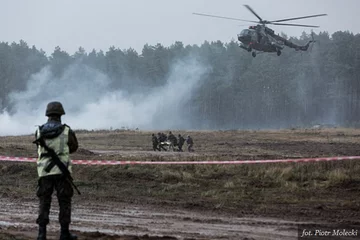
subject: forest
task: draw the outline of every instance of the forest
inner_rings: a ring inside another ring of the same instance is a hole
[[[60,79],[68,67],[75,63],[87,66],[106,75],[111,81],[111,89],[120,89],[129,93],[143,91],[164,85],[168,80],[171,64],[177,59],[193,56],[211,68],[205,79],[187,101],[181,102],[181,109],[184,121],[191,117],[191,126],[186,126],[193,129],[249,129],[309,127],[318,124],[337,126],[356,127],[360,125],[360,34],[355,34],[348,31],[340,31],[330,34],[324,31],[314,35],[315,42],[306,53],[285,48],[281,56],[271,53],[258,54],[255,59],[247,52],[239,48],[238,42],[234,40],[227,42],[216,41],[212,42],[206,41],[199,45],[184,45],[180,40],[169,46],[164,46],[160,43],[153,46],[146,43],[140,53],[131,48],[125,50],[119,46],[110,46],[108,50],[88,51],[81,47],[74,53],[69,53],[61,49],[61,46],[56,47],[52,53],[46,53],[38,46],[30,46],[23,40],[11,43],[0,42],[0,112],[12,112],[14,107],[9,98],[9,93],[24,91],[31,76],[45,67],[49,67],[54,79]],[[311,38],[310,33],[304,32],[301,36],[287,38],[299,44],[306,44]]]

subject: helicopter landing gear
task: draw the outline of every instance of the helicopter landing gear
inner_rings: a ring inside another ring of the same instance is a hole
[[[256,52],[254,52],[256,51],[252,52],[252,55],[255,59],[256,55]]]
[[[281,55],[281,51],[279,50],[277,50],[277,56],[280,56]]]

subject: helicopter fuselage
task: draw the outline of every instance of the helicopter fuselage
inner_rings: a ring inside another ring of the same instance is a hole
[[[272,30],[267,28],[262,28],[262,26],[257,25],[259,26],[252,26],[247,29],[242,30],[240,34],[238,34],[238,39],[241,43],[240,47],[250,52],[250,51],[254,50],[266,52],[278,52],[278,51],[283,49],[284,48],[283,43],[278,41],[272,37],[273,36],[269,35],[274,33],[273,32]],[[271,34],[268,34],[266,33],[269,32]]]

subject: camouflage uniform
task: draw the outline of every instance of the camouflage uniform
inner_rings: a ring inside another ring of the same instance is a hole
[[[155,134],[152,134],[152,138],[153,150],[156,151],[156,150],[160,151],[159,147],[158,146],[159,142],[157,136],[156,138]]]
[[[178,136],[178,150],[181,152],[183,152],[182,148],[184,144],[185,140],[184,137],[180,136],[182,135],[180,133]]]
[[[168,140],[171,142],[171,146],[170,146],[173,150],[176,145],[177,147],[177,138],[173,135],[171,131],[170,131],[168,136]]]
[[[45,168],[52,163],[51,157],[44,147],[37,143],[38,153],[37,167],[39,179],[38,180],[37,195],[39,199],[39,214],[36,222],[39,226],[39,231],[38,240],[46,240],[46,227],[49,222],[49,215],[53,191],[56,190],[59,207],[59,222],[61,226],[61,231],[60,240],[73,240],[78,238],[69,232],[69,226],[71,222],[71,201],[73,194],[73,188],[69,181],[64,176],[59,168],[55,165],[49,170]],[[72,172],[72,166],[69,154],[75,152],[78,148],[78,142],[75,134],[69,126],[61,123],[61,115],[65,114],[61,103],[57,102],[52,102],[48,104],[46,111],[46,116],[48,116],[48,122],[36,129],[35,138],[38,139],[42,138],[47,146],[55,151],[59,158],[67,167],[70,173]]]
[[[188,135],[186,141],[188,145],[188,150],[189,152],[193,152],[194,151],[193,148],[192,149],[194,142],[193,144],[193,139],[189,136]]]
[[[165,135],[167,134],[161,133],[162,142],[164,142],[168,140],[168,137]]]
[[[167,139],[166,135],[164,133],[160,133],[159,131],[158,135],[159,149],[160,152],[161,150],[161,149],[165,151],[167,151],[167,150],[164,146],[163,144]]]

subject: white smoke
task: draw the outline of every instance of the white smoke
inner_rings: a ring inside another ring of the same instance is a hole
[[[74,129],[113,129],[125,127],[146,130],[181,128],[185,128],[189,126],[191,119],[183,119],[183,113],[184,103],[190,99],[194,91],[201,83],[209,69],[194,57],[187,57],[174,63],[172,67],[165,85],[156,87],[145,93],[130,94],[124,90],[111,90],[111,81],[108,77],[100,72],[81,64],[74,64],[68,67],[61,78],[54,78],[50,68],[46,67],[29,79],[25,92],[13,92],[8,95],[13,107],[11,114],[6,111],[0,115],[0,135],[13,135],[32,134],[35,130],[35,126],[46,122],[45,109],[48,102],[61,101],[67,114],[62,117],[62,122],[68,124]]]

